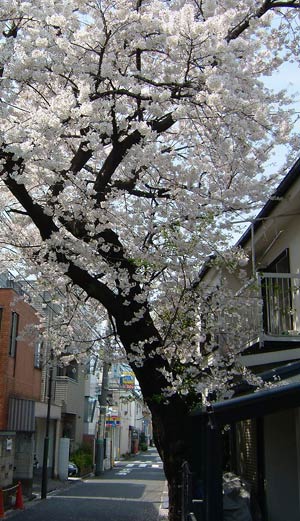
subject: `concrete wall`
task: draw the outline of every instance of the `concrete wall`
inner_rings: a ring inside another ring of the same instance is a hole
[[[15,459],[14,462],[15,466],[14,475],[14,481],[21,481],[22,483],[23,494],[29,497],[31,496],[32,489],[33,473],[33,463],[34,437],[33,433],[19,432],[16,435]]]
[[[15,433],[3,431],[4,432],[0,432],[0,488],[5,488],[12,484],[13,480],[14,459],[15,455]]]

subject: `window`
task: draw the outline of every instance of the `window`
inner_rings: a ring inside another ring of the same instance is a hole
[[[264,329],[267,334],[278,335],[286,334],[288,331],[293,330],[293,317],[291,312],[293,307],[292,298],[289,258],[289,252],[287,248],[267,267],[265,271],[272,274],[263,278],[262,289],[264,304]]]
[[[16,355],[17,340],[18,330],[19,316],[16,312],[12,312],[11,327],[10,337],[9,354],[10,356],[15,357]]]
[[[84,412],[84,422],[93,422],[94,418],[95,411],[96,405],[96,401],[94,398],[90,397],[85,397]]]
[[[98,366],[98,356],[91,356],[87,362],[86,367],[86,374],[95,374]]]
[[[65,366],[58,366],[57,371],[57,376],[64,376],[72,379],[76,381],[78,381],[78,366],[77,362],[73,360],[74,361],[71,361],[69,365]]]
[[[34,363],[34,367],[37,368],[41,368],[41,359],[43,342],[41,338],[39,338],[35,343]]]

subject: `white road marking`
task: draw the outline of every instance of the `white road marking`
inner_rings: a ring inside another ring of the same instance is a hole
[[[143,501],[143,499],[139,498],[135,498],[117,497],[113,497],[99,496],[95,497],[85,496],[65,496],[60,495],[50,498],[53,499],[78,499],[83,500],[81,499],[95,500],[99,500],[118,501],[139,502]]]

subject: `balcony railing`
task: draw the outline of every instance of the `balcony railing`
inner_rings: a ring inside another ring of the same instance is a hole
[[[76,414],[78,409],[78,403],[80,403],[80,390],[78,390],[78,384],[75,380],[70,378],[66,376],[56,376],[54,379],[54,403],[58,405],[62,406],[64,413]]]
[[[261,315],[262,327],[261,329],[264,336],[270,339],[282,340],[286,340],[286,337],[299,339],[300,331],[300,274],[282,273],[260,273],[258,279],[259,288],[262,300],[262,317]]]
[[[0,273],[0,288],[5,289],[12,289],[16,291],[16,293],[22,296],[26,295],[29,299],[30,298],[29,294],[24,288],[25,284],[19,281],[17,281],[15,277],[9,271],[5,271],[5,272]]]
[[[282,273],[258,273],[256,280],[250,281],[237,292],[230,297],[230,306],[224,306],[218,336],[218,345],[225,348],[231,345],[240,348],[249,347],[255,343],[262,343],[266,341],[300,341],[300,274]]]

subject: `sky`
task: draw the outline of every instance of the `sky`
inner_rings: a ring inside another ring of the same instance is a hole
[[[293,99],[293,106],[296,112],[298,112],[300,118],[300,65],[296,63],[286,63],[281,66],[279,71],[271,77],[267,77],[264,79],[264,83],[275,91],[279,91],[286,88],[288,92]],[[267,165],[266,170],[270,169],[274,171],[277,167],[283,165],[285,161],[286,151],[285,147],[279,146],[276,150],[272,161]],[[299,120],[295,125],[294,132],[300,134],[300,119]],[[273,166],[272,163],[276,163]]]
[[[286,63],[281,66],[279,71],[271,77],[265,77],[264,82],[266,86],[277,92],[278,92],[285,88],[293,99],[293,107],[295,111],[299,113],[299,120],[295,125],[294,132],[300,135],[300,65],[296,63]],[[278,172],[278,185],[283,177],[289,171],[284,168],[286,162],[287,152],[287,148],[284,146],[277,146],[271,159],[266,163],[265,172],[269,175],[274,175],[274,173]],[[244,231],[249,227],[251,219],[259,213],[260,208],[257,209],[252,216],[247,215],[244,216],[245,220],[243,224],[239,219],[235,222],[240,225],[232,232],[231,245],[236,244]],[[299,156],[294,158],[296,160],[300,155],[300,149],[299,151]],[[243,220],[242,215],[240,220]]]

